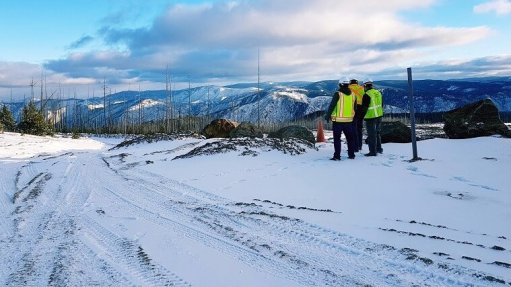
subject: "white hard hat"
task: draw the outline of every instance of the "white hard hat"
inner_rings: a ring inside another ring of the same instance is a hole
[[[370,78],[365,78],[363,82],[364,84],[368,83],[366,84],[372,84],[373,82],[374,81]]]
[[[338,83],[340,84],[348,82],[349,84],[350,78],[346,76],[347,77],[340,78]]]

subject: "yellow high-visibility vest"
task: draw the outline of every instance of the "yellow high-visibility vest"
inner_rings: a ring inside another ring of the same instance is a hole
[[[371,98],[367,113],[366,114],[364,118],[365,119],[371,119],[383,116],[382,96],[380,92],[375,89],[371,89],[366,91],[366,94]]]
[[[357,84],[350,84],[349,87],[350,91],[351,89],[352,94],[355,94],[356,98],[357,105],[362,105],[362,102],[363,96],[365,92],[363,87]]]
[[[338,91],[339,99],[331,115],[332,121],[337,122],[352,122],[355,114],[354,104],[355,104],[356,98],[353,94],[349,95],[346,95]]]

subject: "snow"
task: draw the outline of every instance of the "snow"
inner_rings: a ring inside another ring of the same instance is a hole
[[[387,113],[407,113],[408,111],[398,107],[391,105],[384,105],[384,112]]]
[[[285,89],[286,90],[281,90],[273,92],[271,95],[272,99],[277,99],[282,97],[286,97],[294,100],[298,102],[307,102],[308,97],[304,94],[303,95],[303,90],[299,90]]]
[[[88,104],[87,106],[89,110],[101,109],[105,107],[104,106],[103,104]]]
[[[15,133],[4,132],[6,133],[0,134],[0,160],[5,161],[15,161],[21,159],[27,159],[47,156],[66,151],[88,150],[99,151],[105,147],[105,144],[99,141],[87,138],[73,139],[59,135],[52,137],[48,136],[44,137],[29,135],[22,135]]]
[[[144,100],[137,104],[129,108],[129,111],[136,111],[140,109],[141,108],[148,108],[153,107],[158,105],[162,105],[165,104],[160,101],[158,101],[150,99],[144,99]]]
[[[183,138],[170,141],[153,141],[112,149],[122,138],[85,137],[73,139],[62,136],[40,137],[10,133],[0,133],[0,286],[302,286],[503,286],[511,283],[511,193],[507,171],[511,162],[511,141],[498,136],[459,140],[435,139],[417,142],[421,161],[409,162],[412,150],[410,144],[383,144],[384,153],[375,157],[365,157],[359,152],[355,160],[348,160],[344,142],[341,162],[328,161],[334,151],[328,130],[328,143],[317,143],[315,148],[304,147],[306,152],[296,155],[285,154],[269,147],[250,147],[222,153],[174,159],[193,150],[222,140],[217,139]]]

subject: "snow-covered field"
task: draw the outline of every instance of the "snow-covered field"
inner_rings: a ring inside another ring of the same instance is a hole
[[[219,140],[190,138],[136,144],[112,149],[122,138],[53,138],[5,133],[0,136],[0,286],[507,286],[511,286],[511,190],[510,186],[511,140],[495,137],[460,140],[434,139],[418,142],[418,151],[422,161],[410,162],[412,147],[408,144],[384,144],[384,154],[369,159],[358,153],[355,160],[347,160],[345,144],[341,162],[329,161],[334,149],[331,143],[319,143],[315,148],[289,143],[286,154],[263,144],[240,147],[236,150],[223,149],[224,153],[199,153]],[[191,152],[196,156],[175,158]]]

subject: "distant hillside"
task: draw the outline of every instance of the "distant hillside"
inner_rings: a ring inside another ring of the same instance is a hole
[[[453,80],[449,81],[431,80],[419,80],[413,82],[415,101],[415,108],[417,112],[427,113],[447,111],[484,98],[492,98],[501,112],[511,111],[511,79],[503,80],[500,78],[494,81],[486,80],[478,82],[466,80]],[[408,85],[406,81],[380,81],[375,83],[383,92],[385,99],[385,104],[402,108],[407,109],[408,99]]]
[[[46,104],[47,115],[55,121],[65,121],[70,124],[78,119],[98,126],[107,118],[110,122],[135,121],[147,122],[168,118],[176,118],[190,115],[195,116],[209,115],[216,118],[229,118],[238,121],[284,122],[290,120],[318,116],[326,109],[338,85],[338,80],[327,80],[314,82],[260,83],[258,92],[257,83],[241,83],[224,87],[214,86],[206,86],[169,92],[162,90],[140,91],[124,91],[110,95],[105,98],[49,100]],[[419,80],[413,81],[416,113],[437,113],[450,110],[481,99],[490,98],[495,102],[501,112],[511,112],[511,77],[505,78],[493,78],[450,80]],[[387,114],[393,113],[399,114],[408,112],[408,81],[375,81],[375,87],[382,91],[384,98],[384,108]],[[24,103],[7,103],[18,118]]]

